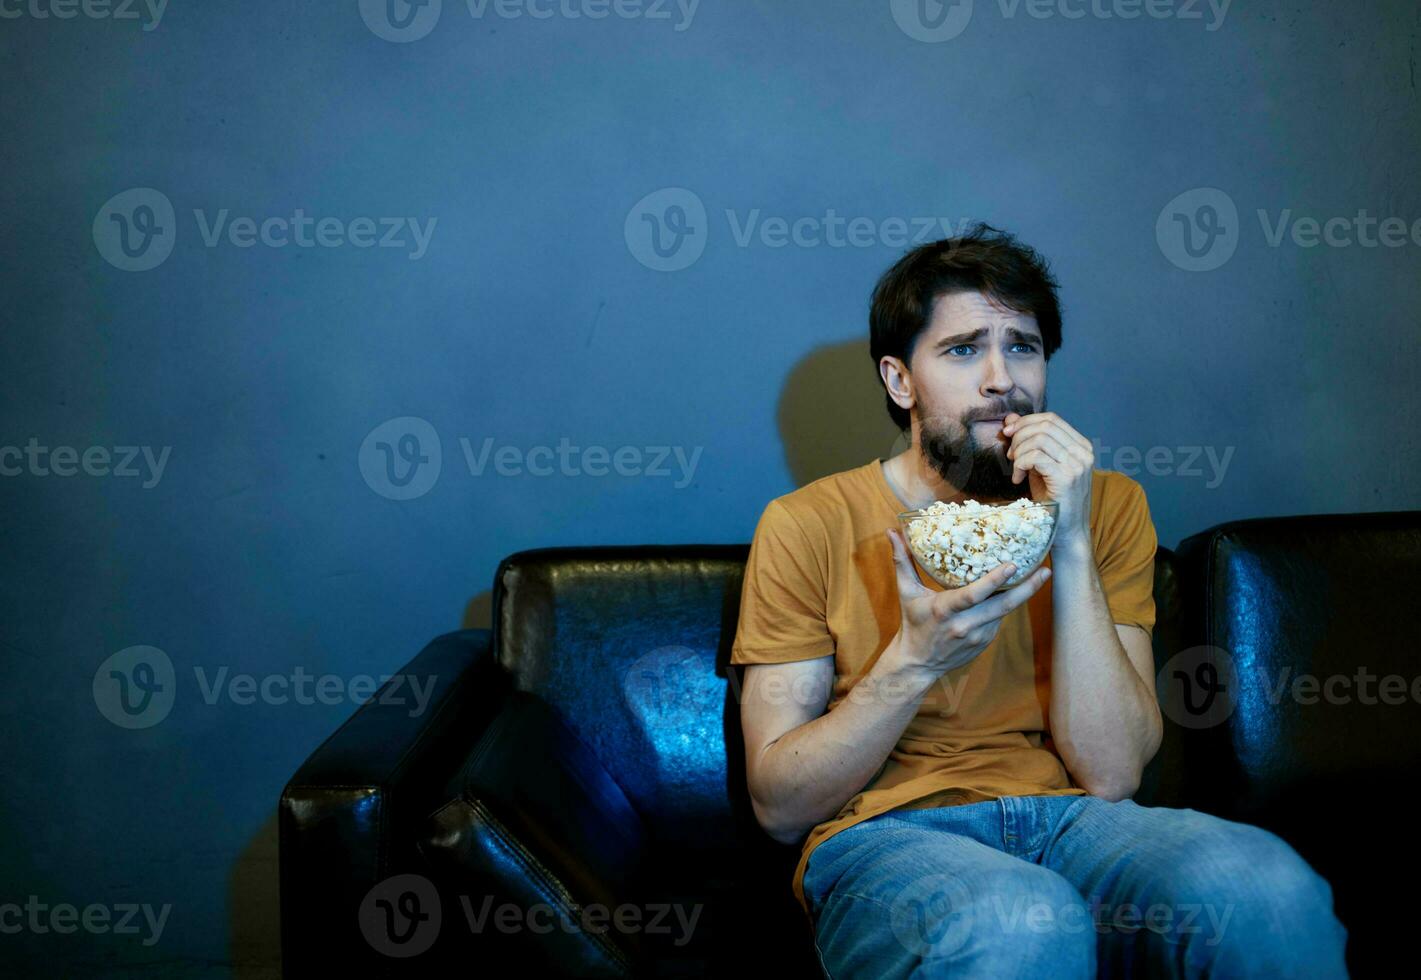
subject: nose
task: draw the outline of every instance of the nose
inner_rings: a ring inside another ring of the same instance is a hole
[[[999,349],[993,349],[986,359],[985,375],[982,380],[981,393],[984,397],[992,398],[999,397],[1012,390],[1014,383],[1007,369],[1004,357]]]

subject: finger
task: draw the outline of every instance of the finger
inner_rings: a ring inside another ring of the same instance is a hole
[[[1063,462],[1072,455],[1070,451],[1048,430],[1038,430],[1026,435],[1014,438],[1012,443],[1007,452],[1008,458],[1014,459],[1024,451],[1030,448],[1040,448],[1053,458]]]
[[[999,619],[1026,602],[1041,588],[1050,577],[1051,569],[1043,565],[1015,587],[993,596],[963,614],[963,625],[970,630]]]
[[[1041,432],[1029,437],[1025,444],[1019,446],[1015,441],[1007,453],[1008,458],[1016,462],[1027,450],[1036,449],[1058,462],[1064,464],[1074,459],[1087,472],[1094,467],[1093,457],[1083,453],[1078,447],[1063,445],[1050,433]]]
[[[1094,466],[1094,449],[1088,444],[1083,445],[1059,426],[1045,424],[1040,426],[1019,430],[1012,436],[1011,447],[1008,452],[1009,458],[1014,450],[1018,452],[1027,445],[1047,440],[1060,448],[1060,453],[1052,452],[1053,456],[1064,461],[1068,456],[1076,458],[1089,466]]]
[[[1094,451],[1094,445],[1070,425],[1053,413],[1047,413],[1022,417],[1014,422],[1009,419],[1003,423],[1003,434],[1014,437],[1022,435],[1028,431],[1042,428],[1055,433],[1059,441],[1079,448],[1092,455]]]
[[[935,598],[935,611],[939,611],[944,618],[971,608],[986,599],[1017,571],[1013,563],[1007,562],[998,565],[967,586],[957,589],[947,589]]]
[[[1035,436],[1041,433],[1051,436],[1063,446],[1074,442],[1069,433],[1051,420],[1038,417],[1027,422],[1021,422],[1014,426],[1002,425],[1002,434],[1012,437],[1012,443],[1018,443],[1030,436]]]
[[[906,543],[902,538],[901,530],[897,528],[885,529],[891,542],[898,589],[900,596],[916,596],[928,591],[921,581],[909,555]]]
[[[1034,447],[1015,459],[1012,475],[1013,484],[1020,482],[1018,472],[1024,477],[1028,471],[1034,470],[1043,476],[1051,476],[1060,473],[1061,462],[1050,456],[1038,448]]]

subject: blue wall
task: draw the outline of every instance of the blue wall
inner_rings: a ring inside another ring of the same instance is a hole
[[[867,353],[866,302],[876,276],[932,223],[988,219],[1042,249],[1063,283],[1065,346],[1049,367],[1050,406],[1110,453],[1131,445],[1163,544],[1223,520],[1253,516],[1416,508],[1421,241],[1414,2],[1243,4],[1127,19],[1068,4],[915,3],[709,0],[644,16],[552,17],[473,15],[462,0],[423,9],[402,34],[375,3],[172,3],[129,19],[68,13],[63,0],[1,0],[4,264],[0,402],[0,617],[4,655],[0,902],[169,908],[160,938],[99,928],[0,935],[5,960],[28,972],[90,973],[147,963],[173,975],[260,975],[276,954],[273,807],[285,779],[360,698],[350,682],[396,670],[436,633],[486,623],[493,568],[510,551],[557,544],[748,541],[765,501],[815,477],[898,450]],[[137,728],[122,727],[108,657],[122,673],[143,657],[174,674]],[[344,693],[313,703],[202,687],[223,669],[271,684],[330,674]],[[1392,222],[1389,247],[1353,220],[1360,210]],[[1331,242],[1308,247],[1307,221],[1333,219]],[[163,470],[139,457],[117,476],[123,446],[146,447]],[[477,455],[493,440],[481,476],[467,466],[461,439]],[[430,460],[406,482],[407,449]]]

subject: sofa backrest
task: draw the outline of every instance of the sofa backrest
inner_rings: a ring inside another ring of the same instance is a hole
[[[1389,789],[1421,770],[1421,673],[1418,669],[1418,633],[1421,629],[1421,511],[1258,518],[1225,523],[1185,539],[1177,550],[1186,587],[1183,605],[1188,631],[1169,673],[1180,682],[1161,698],[1177,725],[1188,729],[1186,796],[1212,811],[1287,829],[1327,801],[1346,799],[1370,788]]]
[[[519,689],[537,694],[559,711],[568,726],[593,750],[662,843],[689,850],[735,846],[732,827],[745,828],[748,803],[743,790],[743,745],[725,670],[738,616],[739,597],[749,545],[721,545],[568,547],[520,552],[503,560],[496,575],[493,606],[495,656]]]
[[[537,694],[557,709],[571,729],[587,743],[663,842],[693,849],[740,846],[759,837],[744,782],[744,754],[737,699],[743,668],[728,666],[749,545],[571,547],[520,552],[505,559],[497,572],[494,597],[494,654],[519,689]],[[1155,561],[1156,659],[1159,665],[1180,648],[1179,609],[1181,591],[1171,550],[1160,548]],[[1139,800],[1170,804],[1179,797],[1181,742],[1172,731],[1146,773]]]

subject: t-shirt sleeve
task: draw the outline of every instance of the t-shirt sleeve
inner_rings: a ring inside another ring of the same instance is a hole
[[[731,664],[782,663],[812,659],[834,654],[836,648],[826,620],[827,594],[823,556],[803,527],[782,503],[773,499],[766,507],[754,532],[744,576],[737,628],[730,659]]]
[[[1097,568],[1113,623],[1138,626],[1152,634],[1156,616],[1153,594],[1155,557],[1158,541],[1143,488],[1138,482],[1131,480],[1121,505],[1105,514],[1107,522],[1097,549]]]

